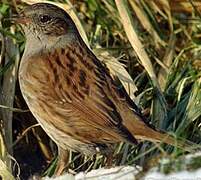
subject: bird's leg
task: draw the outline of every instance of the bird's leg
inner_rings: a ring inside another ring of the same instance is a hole
[[[57,166],[54,174],[57,176],[61,175],[65,170],[68,166],[69,158],[69,151],[67,150],[65,150],[58,146],[58,157]]]
[[[113,153],[109,153],[106,157],[106,166],[107,168],[111,168],[113,163]]]
[[[113,146],[110,146],[112,147],[107,148],[106,152],[104,154],[106,157],[106,166],[107,168],[111,168],[113,165],[113,161],[115,156],[114,155],[115,148],[114,150]]]
[[[106,167],[111,168],[112,166],[119,165],[121,162],[121,158],[122,160],[123,154],[121,153],[115,154],[115,155],[112,153],[111,153],[107,155],[106,163]]]

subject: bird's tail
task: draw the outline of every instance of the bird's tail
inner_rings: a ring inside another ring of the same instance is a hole
[[[133,120],[132,122],[127,121],[126,128],[127,126],[129,130],[137,140],[145,140],[153,142],[165,143],[182,149],[185,151],[190,152],[194,152],[200,150],[201,150],[201,146],[190,141],[179,138],[177,138],[172,135],[167,133],[153,128],[149,126],[139,119],[135,119],[133,123]]]
[[[156,130],[149,129],[148,131],[152,131],[150,132],[150,136],[146,136],[145,138],[141,138],[144,136],[139,136],[135,138],[139,139],[146,140],[153,142],[165,143],[181,149],[188,152],[194,152],[199,151],[201,150],[201,146],[188,140],[180,138],[175,137],[172,135],[165,132],[160,131]]]

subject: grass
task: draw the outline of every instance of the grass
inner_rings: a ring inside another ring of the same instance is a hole
[[[144,114],[150,121],[154,125],[172,133],[176,136],[186,138],[194,142],[199,144],[201,137],[200,124],[201,93],[200,89],[201,83],[200,75],[201,63],[201,43],[200,39],[201,35],[200,11],[201,3],[188,0],[175,2],[162,1],[144,0],[139,1],[125,0],[112,0],[106,1],[100,0],[74,1],[53,1],[64,8],[70,13],[77,25],[85,41],[94,51],[101,61],[105,62],[110,70],[112,75],[117,75],[121,81],[131,98],[141,107]],[[23,52],[25,40],[19,28],[8,19],[13,15],[20,11],[23,7],[25,2],[29,3],[38,2],[40,0],[12,1],[3,0],[0,4],[0,76],[1,82],[0,115],[3,125],[1,130],[4,140],[1,146],[1,151],[4,152],[1,158],[10,171],[16,177],[18,170],[13,169],[13,164],[9,154],[13,156],[19,164],[21,171],[19,176],[25,179],[35,173],[42,174],[56,155],[56,147],[52,142],[37,124],[30,112],[27,112],[27,107],[21,95],[17,79],[17,69],[19,64],[19,60]],[[129,146],[122,143],[116,147],[116,153],[121,153],[123,157],[114,161],[115,165],[124,164],[139,164],[143,165],[149,161],[157,160],[157,153],[167,158],[169,154],[175,160],[185,152],[175,149],[172,152],[168,146],[164,146],[150,145],[150,143],[141,143],[136,147]],[[89,159],[78,154],[70,152],[70,167],[73,172],[77,172],[89,170],[104,166],[105,160],[100,156]],[[54,168],[54,163],[52,163],[46,174],[51,175]]]

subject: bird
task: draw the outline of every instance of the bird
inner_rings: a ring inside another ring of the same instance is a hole
[[[24,98],[31,112],[44,130],[57,145],[60,152],[67,150],[77,151],[89,156],[99,153],[107,156],[112,150],[116,143],[124,142],[135,146],[140,141],[147,140],[153,142],[163,142],[175,146],[175,138],[174,138],[167,133],[157,129],[152,126],[141,113],[140,109],[130,98],[123,87],[119,85],[118,77],[112,77],[109,70],[105,64],[99,60],[84,42],[75,24],[68,13],[55,5],[47,3],[36,3],[26,7],[16,20],[21,26],[25,34],[26,40],[25,49],[20,64],[18,77],[21,91]],[[191,145],[187,145],[179,141],[176,145],[189,151],[191,150]]]

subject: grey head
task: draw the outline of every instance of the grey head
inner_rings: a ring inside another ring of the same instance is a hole
[[[71,43],[77,39],[79,39],[79,34],[77,29],[73,21],[69,15],[62,9],[54,5],[46,3],[36,3],[25,8],[17,21],[22,27],[25,33],[26,39],[26,43],[25,50],[24,54],[32,54],[37,53],[41,51],[51,50],[53,48],[63,47],[67,44]]]

